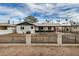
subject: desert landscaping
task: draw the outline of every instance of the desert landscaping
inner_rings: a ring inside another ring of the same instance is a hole
[[[74,46],[70,45],[59,46],[55,45],[31,45],[17,44],[12,45],[14,44],[3,44],[1,45],[0,46],[0,55],[3,56],[79,56],[79,45],[76,46],[72,45]]]

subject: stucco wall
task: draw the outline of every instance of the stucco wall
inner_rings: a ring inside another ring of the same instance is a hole
[[[29,31],[34,34],[35,32],[35,30],[34,25],[32,30],[31,27],[33,26],[28,25],[23,26],[25,25],[18,25],[20,26],[16,26],[16,29],[17,33],[25,33]],[[22,31],[21,27],[25,27],[24,28]]]

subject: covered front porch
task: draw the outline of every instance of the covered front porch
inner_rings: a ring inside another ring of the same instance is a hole
[[[35,28],[35,32],[70,32],[68,33],[73,32],[77,32],[78,34],[79,30],[79,26],[40,26],[42,27],[37,27]]]
[[[78,33],[79,31],[79,26],[59,26],[57,27],[58,26],[54,27],[54,31],[57,32],[63,32],[74,33],[72,32]]]

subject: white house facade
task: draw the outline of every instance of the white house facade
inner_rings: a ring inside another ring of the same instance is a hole
[[[16,25],[16,32],[19,33],[23,33],[30,34],[28,33],[34,34],[35,32],[35,26],[34,25],[27,22],[23,22]]]

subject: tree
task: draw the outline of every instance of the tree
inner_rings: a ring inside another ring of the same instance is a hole
[[[33,23],[38,22],[37,18],[36,18],[33,16],[28,16],[24,18],[24,21],[27,22]]]
[[[65,21],[67,22],[68,20],[66,17]]]
[[[51,22],[49,20],[45,20],[47,24],[48,23]]]
[[[77,23],[72,20],[69,21],[71,25],[73,25]]]

